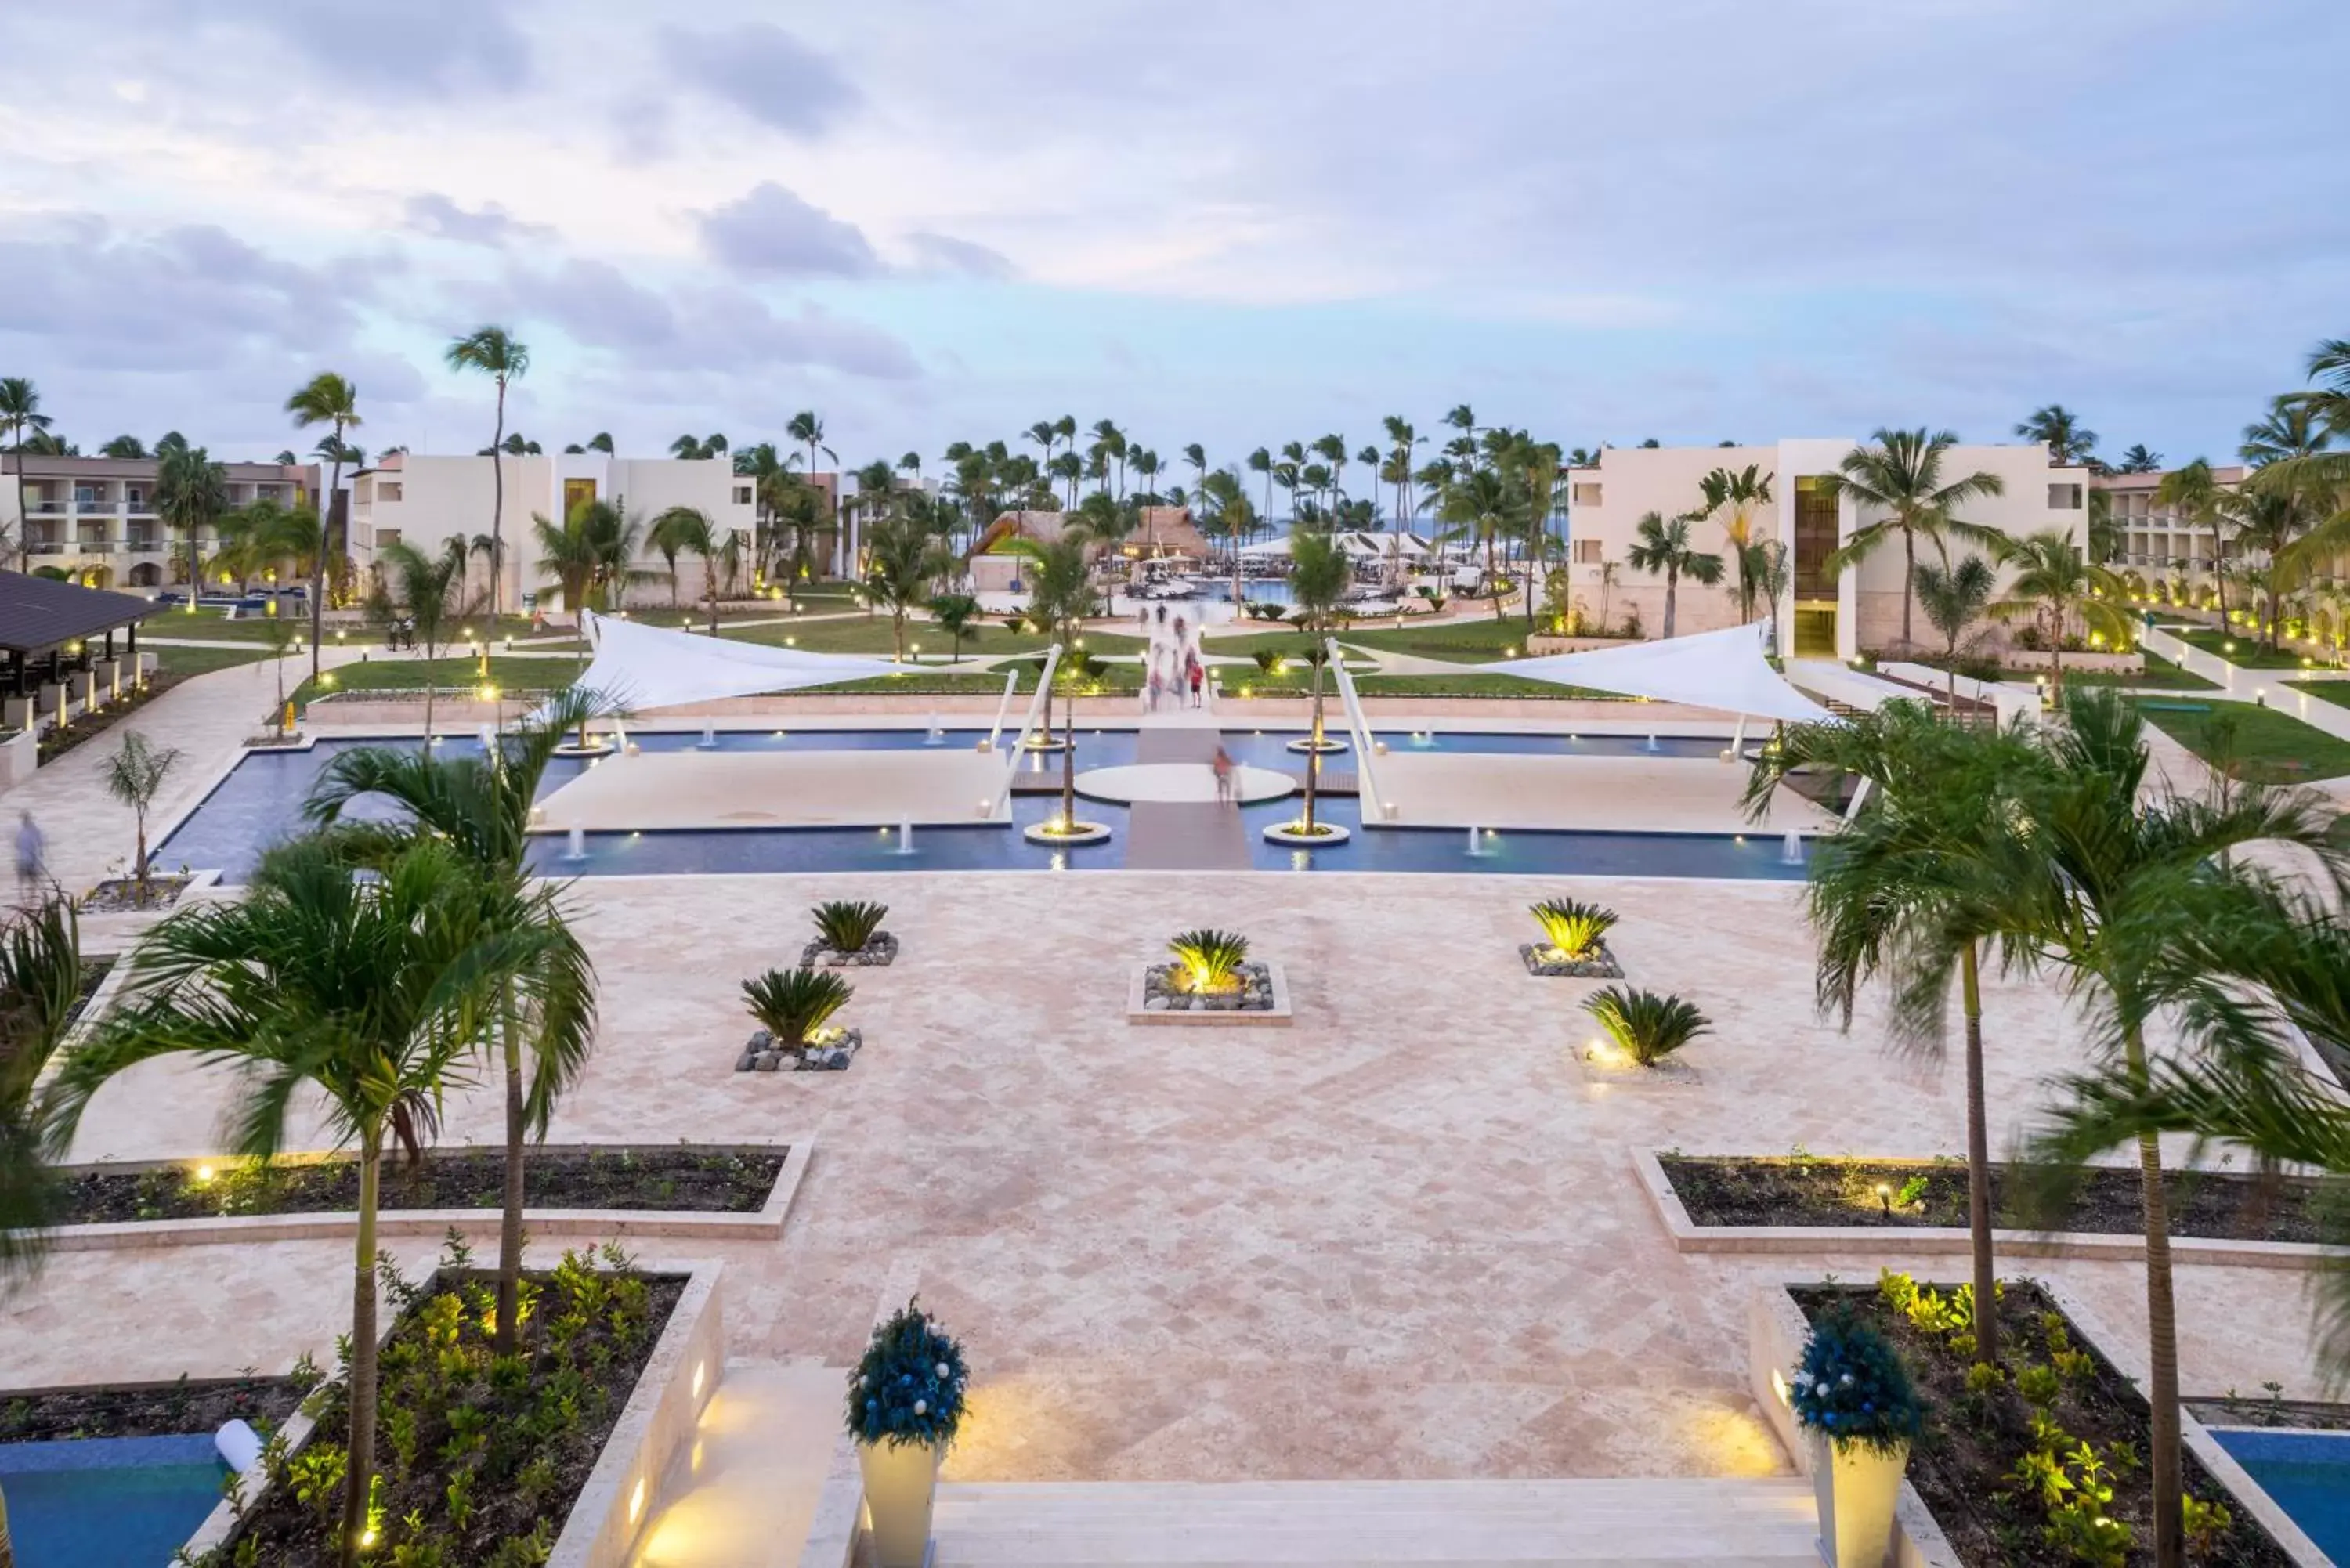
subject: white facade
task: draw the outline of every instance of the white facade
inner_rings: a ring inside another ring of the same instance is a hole
[[[187,581],[187,541],[172,539],[153,507],[159,462],[154,459],[80,458],[8,453],[0,457],[0,532],[9,542],[6,565],[15,566],[18,544],[25,545],[29,568],[57,567],[88,586],[148,592]],[[317,504],[322,470],[319,466],[224,462],[224,486],[229,512],[265,499],[289,510]],[[199,558],[209,559],[218,548],[217,529],[206,526],[197,540]],[[23,467],[23,515],[18,514],[18,465]]]
[[[491,532],[494,509],[502,525],[505,568],[499,605],[508,612],[530,603],[555,608],[561,595],[543,569],[533,518],[559,522],[580,501],[607,501],[647,525],[670,507],[691,507],[708,515],[718,537],[732,529],[750,535],[756,523],[751,480],[734,474],[727,460],[629,459],[590,452],[501,457],[503,507],[496,506],[499,478],[488,455],[420,455],[401,452],[352,477],[350,492],[350,554],[364,573],[385,545],[398,541],[432,554],[452,535],[470,540]],[[625,597],[631,604],[666,604],[671,596],[667,579],[629,587]],[[702,592],[702,564],[680,558],[678,593],[690,600]],[[479,560],[469,581],[469,593],[486,592],[486,561]],[[638,564],[650,570],[665,571],[665,563],[648,549]]]
[[[1898,640],[1906,570],[1898,539],[1832,580],[1817,567],[1820,557],[1877,516],[1846,494],[1829,495],[1814,482],[1837,472],[1844,457],[1864,442],[1854,438],[1790,439],[1767,446],[1604,449],[1598,465],[1570,470],[1569,566],[1571,593],[1588,615],[1617,621],[1637,608],[1645,636],[1661,636],[1666,586],[1662,577],[1635,571],[1627,564],[1640,517],[1653,511],[1669,519],[1703,507],[1700,481],[1717,467],[1740,472],[1752,465],[1771,480],[1773,499],[1754,511],[1753,536],[1776,541],[1789,553],[1794,582],[1774,609],[1781,649],[1847,658]],[[1982,471],[2000,477],[2004,493],[1966,503],[1959,516],[2018,536],[2056,528],[2086,544],[2088,472],[2054,463],[2044,445],[1956,445],[1942,455],[1944,483]],[[1690,546],[1723,556],[1723,579],[1711,588],[1682,578],[1676,593],[1676,635],[1721,628],[1740,620],[1736,566],[1726,543],[1726,514],[1691,523]],[[1913,639],[1932,646],[1939,636],[1913,612]],[[1920,559],[1935,560],[1934,545],[1919,539]],[[1968,547],[1952,540],[1953,558]]]
[[[2114,566],[2158,579],[2177,576],[2197,580],[2210,576],[2213,539],[2209,523],[2181,516],[2156,494],[2168,473],[2153,472],[2141,473],[2112,473],[2095,478],[2092,487],[2106,493],[2112,524],[2121,544]],[[2214,466],[2211,477],[2220,491],[2240,487],[2248,472],[2241,466]]]

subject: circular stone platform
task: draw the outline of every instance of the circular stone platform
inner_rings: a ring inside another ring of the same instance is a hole
[[[1076,774],[1076,792],[1092,799],[1124,805],[1145,803],[1204,804],[1217,800],[1212,767],[1203,763],[1174,763],[1124,765],[1089,770]],[[1289,795],[1297,786],[1289,774],[1243,764],[1233,769],[1233,794],[1241,805],[1255,804]]]
[[[1342,753],[1349,750],[1348,742],[1325,735],[1317,745],[1310,736],[1293,739],[1286,742],[1285,749],[1291,753],[1328,754]]]
[[[1331,846],[1346,843],[1351,838],[1351,831],[1343,826],[1325,822],[1316,824],[1318,831],[1312,837],[1293,830],[1291,823],[1272,824],[1263,829],[1263,837],[1270,842],[1294,846],[1310,848]]]
[[[611,754],[616,749],[614,743],[608,739],[598,737],[592,739],[585,747],[573,741],[557,745],[553,754],[559,758],[570,759],[600,757]]]
[[[1023,836],[1027,842],[1055,847],[1078,846],[1101,843],[1112,837],[1112,831],[1107,826],[1086,822],[1080,818],[1070,832],[1054,832],[1049,823],[1034,824],[1023,828]]]

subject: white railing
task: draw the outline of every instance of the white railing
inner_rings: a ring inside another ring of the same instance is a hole
[[[1028,736],[1035,731],[1044,705],[1050,702],[1052,684],[1063,649],[1057,642],[1049,649],[1042,669],[1035,694],[1032,697],[1016,738],[1007,751],[1001,786],[988,814],[989,820],[1009,820],[1009,800]],[[1074,743],[1065,735],[1065,742]]]
[[[989,732],[983,749],[993,752],[999,742],[1005,716],[1016,690],[1018,674],[1015,667],[1007,673],[1006,684],[993,724]]]
[[[1386,815],[1377,785],[1374,763],[1374,740],[1350,671],[1347,670],[1343,654],[1335,638],[1326,641],[1326,656],[1336,679],[1357,759],[1359,817],[1366,826],[1385,823]],[[1316,760],[1309,755],[1309,766]]]

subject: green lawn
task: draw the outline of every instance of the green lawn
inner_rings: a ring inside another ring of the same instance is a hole
[[[225,642],[218,647],[161,647],[150,645],[141,650],[156,655],[160,672],[177,677],[200,675],[222,669],[268,660],[268,650],[245,644]],[[289,675],[294,668],[307,671],[307,656],[299,660],[289,659]]]
[[[2067,686],[2118,686],[2178,691],[2220,691],[2220,684],[2191,673],[2151,652],[2143,652],[2146,670],[2142,676],[2119,673],[2066,670],[2064,680]]]
[[[728,628],[722,624],[722,636],[775,646],[788,646],[816,652],[889,656],[895,651],[890,622],[886,615],[837,619],[803,620]],[[965,636],[961,645],[965,657],[1039,652],[1050,645],[1049,638],[1014,630],[993,621]],[[955,640],[933,622],[910,619],[907,629],[908,646],[928,655],[951,651]],[[1122,633],[1088,630],[1084,639],[1087,651],[1097,655],[1130,654],[1146,646],[1139,639]]]
[[[442,690],[476,687],[483,680],[478,659],[463,657],[423,660],[400,654],[348,664],[326,672],[317,685],[306,680],[290,696],[303,704],[326,692],[420,691],[428,684]],[[507,692],[554,691],[570,683],[581,667],[577,659],[492,656],[487,680]]]
[[[2298,670],[2303,668],[2303,656],[2289,650],[2272,651],[2258,644],[2251,633],[2224,633],[2217,629],[2206,628],[2180,633],[2181,639],[2191,646],[2221,658],[2241,668],[2263,670]]]
[[[2209,713],[2172,711],[2140,703],[2147,720],[2203,760],[2223,767],[2231,760],[2238,775],[2249,782],[2269,784],[2304,782],[2350,774],[2350,744],[2280,711],[2240,702],[2214,702]]]
[[[1342,644],[1416,657],[1469,664],[1524,655],[1526,630],[1523,618],[1513,617],[1496,622],[1489,619],[1433,626],[1396,628],[1385,618],[1375,618],[1336,634]],[[1245,635],[1211,637],[1205,645],[1211,653],[1247,657],[1261,649],[1273,649],[1291,656],[1304,651],[1313,639],[1295,630],[1274,629]]]
[[[1458,675],[1357,675],[1356,687],[1362,697],[1408,697],[1522,698],[1627,701],[1632,700],[1610,693],[1555,685],[1507,675],[1465,672]],[[1254,697],[1303,697],[1311,695],[1311,673],[1303,668],[1291,669],[1277,678],[1229,668],[1221,671],[1225,699],[1244,701],[1243,692]],[[1336,702],[1336,684],[1325,681],[1325,695]]]
[[[229,619],[214,612],[201,611],[192,616],[183,610],[166,611],[140,623],[140,637],[245,643],[265,643],[273,628],[268,621],[261,619]],[[307,616],[288,618],[307,635]]]
[[[2290,689],[2340,706],[2350,707],[2350,680],[2309,680],[2305,681],[2290,681],[2285,683]]]

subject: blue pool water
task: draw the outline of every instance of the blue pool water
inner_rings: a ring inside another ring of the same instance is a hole
[[[2218,1430],[2212,1436],[2314,1542],[2335,1562],[2350,1563],[2350,1432]]]
[[[5,1488],[11,1532],[20,1568],[163,1568],[221,1501],[226,1469],[218,1460],[212,1437],[202,1436],[82,1439],[0,1445],[0,1487]]]
[[[917,829],[912,855],[900,854],[895,833],[859,827],[589,834],[577,860],[560,836],[539,841],[533,864],[546,875],[650,875],[845,871],[1120,868],[1128,813],[1118,806],[1088,802],[1084,815],[1111,826],[1116,836],[1104,845],[1056,850],[1027,843],[1015,828],[1045,820],[1058,809],[1051,795],[1015,794],[1013,830],[983,825]],[[1261,828],[1295,815],[1295,799],[1247,808],[1243,815],[1256,869],[1651,876],[1801,879],[1804,867],[1782,862],[1780,837],[1532,831],[1486,835],[1471,856],[1465,830],[1379,828],[1356,834],[1348,845],[1305,852],[1263,841]],[[154,853],[160,867],[222,868],[232,884],[247,876],[262,850],[299,828],[302,802],[331,756],[357,745],[402,743],[334,739],[304,753],[249,754]],[[1391,752],[1710,757],[1723,744],[1719,739],[1448,732],[1384,735]],[[920,729],[718,732],[715,747],[723,751],[917,749],[933,743]],[[1295,731],[1224,731],[1227,748],[1242,764],[1295,770],[1303,759],[1285,749]],[[1134,730],[1079,731],[1078,769],[1131,763],[1138,746]],[[635,732],[631,736],[649,753],[699,746],[700,732]],[[1320,814],[1334,823],[1359,830],[1357,803],[1351,796],[1329,796]],[[560,758],[547,771],[543,795],[576,779],[587,763]],[[1023,773],[1050,779],[1061,770],[1058,754],[1031,753],[1021,759]],[[479,753],[478,741],[449,736],[436,749],[442,756]],[[935,743],[969,748],[985,732],[956,729]],[[1350,771],[1355,761],[1342,753],[1325,765]]]

